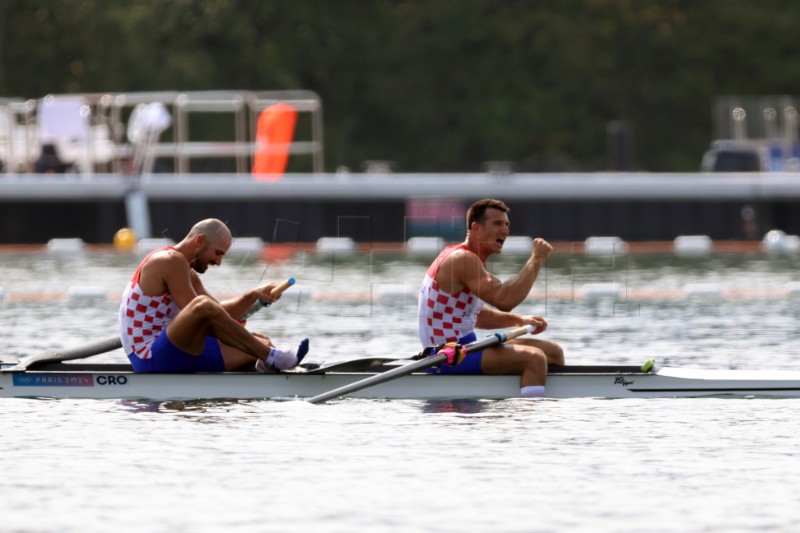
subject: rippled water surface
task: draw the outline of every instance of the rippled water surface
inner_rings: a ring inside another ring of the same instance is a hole
[[[0,404],[0,531],[507,531],[791,531],[800,529],[800,402],[796,400],[696,399],[621,400],[383,401],[346,399],[314,406],[297,401],[187,402],[164,403],[63,400],[2,400]],[[562,342],[572,363],[615,362],[636,364],[652,357],[664,364],[708,368],[764,368],[800,370],[799,297],[790,284],[800,281],[796,259],[746,254],[682,260],[667,254],[610,258],[554,256],[522,311],[546,315],[550,324],[546,337]],[[231,294],[263,279],[298,278],[298,283],[278,304],[254,317],[249,325],[285,344],[309,335],[314,358],[331,360],[377,352],[409,355],[417,350],[414,294],[428,262],[374,253],[345,260],[302,256],[277,264],[233,260],[205,274],[206,285],[217,294]],[[0,254],[0,333],[6,361],[43,350],[79,345],[114,333],[117,295],[135,267],[137,258],[95,253],[81,258]],[[616,298],[579,296],[587,284],[617,283],[623,288]],[[521,266],[521,258],[507,257],[490,265],[503,278]],[[79,286],[110,296],[68,298],[65,294]],[[122,362],[121,352],[97,357]],[[697,295],[686,289],[691,286],[706,288]]]

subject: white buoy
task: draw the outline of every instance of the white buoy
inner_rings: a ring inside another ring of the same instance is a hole
[[[786,285],[786,289],[789,296],[795,297],[796,296],[800,296],[800,282],[788,282]]]
[[[353,240],[349,237],[321,237],[316,244],[315,250],[318,255],[329,255],[346,256],[353,255],[356,250],[356,246]]]
[[[264,243],[262,239],[258,237],[240,237],[234,239],[226,255],[229,255],[239,257],[260,258],[264,247]]]
[[[796,235],[788,235],[784,232],[780,230],[770,230],[764,237],[762,241],[762,250],[771,255],[793,255],[800,252],[800,237]]]
[[[612,282],[607,283],[588,283],[583,285],[580,292],[583,297],[592,299],[611,298],[616,298],[620,295],[621,289],[620,283]]]
[[[502,253],[509,255],[531,255],[533,248],[533,238],[526,236],[509,236],[503,244]]]
[[[405,305],[412,303],[416,306],[418,294],[415,289],[405,284],[387,284],[382,283],[378,284],[374,284],[372,288],[372,300],[374,303],[389,304],[401,304]]]
[[[438,255],[445,246],[445,242],[443,238],[439,237],[411,237],[406,244],[406,251],[409,255],[416,256],[430,256],[432,257]]]
[[[685,257],[692,256],[704,256],[710,254],[713,247],[713,243],[710,237],[706,235],[683,235],[675,238],[673,244],[673,250],[676,255]]]
[[[593,255],[622,255],[628,253],[628,244],[620,238],[615,236],[591,236],[586,239],[584,243],[584,250],[586,254]]]
[[[688,298],[717,298],[721,297],[723,292],[721,287],[719,284],[712,282],[700,282],[696,283],[690,283],[684,286],[684,292]]]
[[[70,286],[67,291],[68,299],[71,301],[82,300],[80,301],[89,300],[103,300],[108,298],[108,292],[104,287],[96,286]]]
[[[75,255],[82,254],[85,250],[85,244],[83,240],[79,238],[55,238],[49,240],[47,244],[47,254],[70,255]]]
[[[134,247],[135,252],[140,256],[146,255],[155,250],[169,246],[173,246],[175,244],[173,240],[168,238],[145,238],[138,241]]]

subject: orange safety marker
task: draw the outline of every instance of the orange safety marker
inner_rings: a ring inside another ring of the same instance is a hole
[[[256,135],[256,147],[252,173],[257,180],[279,180],[285,171],[287,165],[290,145],[292,140],[297,119],[297,112],[291,105],[279,102],[264,109],[259,116]]]

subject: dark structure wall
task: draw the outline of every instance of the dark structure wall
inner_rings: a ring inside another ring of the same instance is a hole
[[[508,202],[511,208],[512,234],[544,237],[553,241],[581,241],[590,236],[617,236],[627,241],[670,240],[679,235],[705,234],[716,240],[760,239],[768,230],[777,228],[791,234],[800,234],[800,210],[795,202],[775,201],[747,204],[739,201],[723,202],[630,201],[626,202],[589,201],[512,201]],[[324,236],[348,236],[359,242],[401,242],[415,233],[407,223],[405,202],[400,200],[364,202],[304,200],[290,201],[181,201],[151,200],[149,206],[153,236],[165,236],[179,241],[194,222],[203,218],[216,217],[227,221],[235,235],[260,237],[266,242],[313,242]],[[0,244],[27,244],[46,243],[50,238],[78,237],[89,243],[110,243],[118,229],[127,225],[124,201],[19,201],[0,203]],[[755,230],[747,235],[741,212],[748,205],[756,211]],[[439,227],[451,226],[446,238],[463,234],[463,230],[453,226],[462,222],[446,220]]]
[[[69,238],[78,237],[89,243],[110,243],[115,232],[126,224],[126,215],[123,201],[88,201],[84,202],[66,201],[18,201],[0,203],[0,244],[29,244],[44,243],[53,238]]]

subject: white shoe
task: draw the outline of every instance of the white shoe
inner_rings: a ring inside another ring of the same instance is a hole
[[[255,362],[255,369],[257,373],[266,374],[271,374],[277,372],[272,368],[263,360],[260,359]]]

